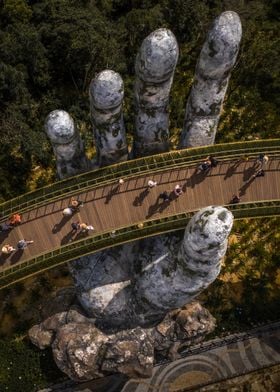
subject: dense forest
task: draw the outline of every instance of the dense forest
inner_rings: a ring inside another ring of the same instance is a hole
[[[144,38],[155,29],[161,27],[170,28],[175,34],[180,46],[180,54],[171,95],[171,133],[175,134],[182,127],[186,100],[191,86],[196,62],[207,31],[214,18],[224,10],[234,10],[240,15],[243,26],[243,36],[239,58],[231,78],[218,135],[218,142],[258,137],[275,137],[280,134],[279,108],[280,104],[279,88],[280,84],[279,65],[280,59],[279,28],[280,0],[222,0],[161,0],[4,0],[0,6],[0,121],[1,136],[0,157],[0,200],[5,200],[54,179],[54,163],[51,149],[43,130],[44,119],[50,111],[60,108],[70,112],[83,136],[89,151],[94,151],[89,115],[88,87],[91,79],[103,69],[110,68],[120,73],[125,81],[125,119],[129,134],[133,135],[133,104],[132,93],[135,56]],[[41,174],[33,181],[34,169]]]
[[[242,20],[243,34],[239,56],[231,77],[216,142],[280,137],[280,39],[279,34],[280,0],[29,0],[3,0],[0,4],[0,125],[1,134],[0,155],[0,202],[56,179],[53,153],[43,130],[45,116],[54,109],[65,109],[72,115],[91,156],[95,153],[89,114],[88,87],[92,78],[103,69],[110,68],[120,73],[125,83],[124,115],[129,136],[133,137],[133,101],[134,59],[143,39],[158,27],[166,27],[172,30],[178,40],[180,53],[170,100],[170,128],[174,145],[183,122],[186,102],[191,86],[196,62],[207,32],[214,18],[226,9],[236,11]],[[257,323],[279,318],[280,275],[279,262],[279,219],[235,222],[226,259],[220,276],[201,297],[218,321],[217,334],[249,327]],[[27,329],[36,322],[41,302],[57,288],[71,283],[66,266],[31,280],[27,280],[0,293],[0,389],[19,390],[29,392],[59,379],[61,375],[51,362],[50,355],[37,349],[25,338]]]

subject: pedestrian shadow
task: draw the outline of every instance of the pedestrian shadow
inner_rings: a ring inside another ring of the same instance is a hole
[[[245,195],[247,189],[255,179],[255,178],[253,175],[239,190],[239,195],[240,197],[244,195]]]
[[[2,231],[0,234],[0,242],[3,242],[8,236],[12,229],[10,229],[8,230]]]
[[[69,232],[63,237],[61,241],[61,245],[65,245],[69,243],[70,242],[72,242],[73,238],[73,232],[71,231]]]
[[[167,200],[169,201],[164,201],[160,204],[159,209],[159,213],[161,213],[170,205],[171,201],[172,200]]]
[[[138,195],[140,196],[136,196],[134,202],[133,200],[133,205],[136,206],[141,206],[144,200],[147,196],[149,193],[149,188],[147,188]]]
[[[72,219],[72,218],[75,213],[71,214],[73,215],[67,216],[63,216],[60,222],[54,225],[52,229],[52,233],[54,234],[58,233],[67,222],[71,219]]]
[[[24,249],[20,249],[16,250],[14,254],[12,256],[10,260],[11,261],[11,265],[14,264],[19,261],[22,256],[24,252]]]
[[[0,266],[3,266],[7,260],[11,255],[12,254],[6,254],[2,253],[0,259]]]
[[[231,177],[236,171],[238,167],[241,162],[239,159],[238,161],[236,161],[233,165],[229,167],[224,177],[224,181],[225,180]]]
[[[110,191],[107,195],[105,199],[105,204],[108,204],[112,198],[112,197],[118,193],[120,186],[118,185],[116,186],[110,190]]]
[[[250,181],[251,178],[255,172],[255,165],[254,165],[244,170],[243,175],[243,181]]]
[[[189,187],[193,188],[204,180],[209,172],[209,170],[204,172],[200,171],[197,167],[195,171],[190,177],[189,177],[184,185],[183,185],[182,189],[185,193],[187,187]]]
[[[160,206],[160,197],[159,195],[155,203],[156,204],[151,205],[148,210],[148,214],[146,215],[146,219],[148,219],[153,215],[156,213]]]

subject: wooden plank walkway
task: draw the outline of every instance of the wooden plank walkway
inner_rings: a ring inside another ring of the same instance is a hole
[[[23,214],[22,219],[22,224],[8,233],[0,233],[0,247],[7,243],[15,246],[20,239],[35,240],[25,251],[18,251],[9,256],[1,254],[0,259],[0,271],[6,267],[19,263],[41,253],[58,247],[71,241],[75,241],[76,237],[71,235],[71,222],[76,221],[85,222],[94,226],[96,232],[114,229],[146,220],[177,213],[196,210],[209,205],[224,205],[229,203],[233,194],[241,192],[242,202],[280,199],[280,183],[279,179],[280,167],[280,157],[270,159],[265,168],[265,176],[253,179],[252,175],[257,171],[253,161],[241,162],[222,162],[208,174],[200,174],[195,167],[181,167],[177,169],[161,171],[152,177],[147,175],[128,179],[118,190],[118,184],[113,184],[76,195],[85,203],[78,213],[66,219],[62,215],[62,210],[70,204],[70,197],[46,205]],[[164,191],[171,192],[177,183],[183,186],[184,193],[170,203],[163,203],[157,199],[159,194]],[[147,190],[147,183],[151,178],[159,183],[157,187]]]

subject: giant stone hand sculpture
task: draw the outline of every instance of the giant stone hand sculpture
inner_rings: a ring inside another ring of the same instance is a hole
[[[189,223],[182,239],[172,235],[165,235],[120,246],[81,258],[71,263],[70,270],[74,280],[78,303],[69,317],[69,310],[56,315],[30,330],[32,341],[41,347],[52,345],[55,359],[59,367],[74,379],[84,380],[99,376],[108,371],[120,371],[130,375],[150,375],[154,351],[169,347],[175,335],[180,339],[188,339],[203,335],[213,329],[214,323],[209,313],[198,304],[191,301],[216,278],[220,270],[220,260],[224,256],[233,220],[232,214],[224,207],[207,207],[196,214]],[[237,56],[241,35],[241,24],[237,13],[228,11],[219,16],[208,34],[197,64],[194,84],[188,101],[184,126],[179,147],[210,144],[214,143],[216,129],[230,73]],[[136,59],[135,105],[136,111],[134,144],[130,154],[134,157],[168,151],[168,98],[178,57],[178,47],[175,37],[169,30],[160,29],[150,34],[144,41]],[[91,113],[97,154],[97,165],[102,166],[127,159],[128,150],[122,113],[123,83],[120,75],[109,69],[98,74],[90,86]],[[89,167],[79,139],[69,115],[63,111],[53,111],[46,120],[46,131],[52,143],[57,160],[57,169],[60,179],[70,176]],[[188,314],[182,333],[177,336],[173,324],[177,322],[168,316],[169,312],[186,305],[183,314]],[[191,333],[186,333],[191,319],[199,320]],[[67,332],[71,337],[71,345],[66,344]],[[136,339],[142,343],[135,346],[129,343]],[[123,351],[125,347],[130,347],[130,355]],[[169,322],[168,328],[162,326]]]

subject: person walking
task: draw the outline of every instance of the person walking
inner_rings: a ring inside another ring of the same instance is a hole
[[[202,172],[205,172],[209,170],[211,167],[211,162],[209,160],[207,160],[203,162],[199,165],[198,169]]]
[[[69,207],[66,207],[62,212],[63,216],[67,217],[65,216],[71,216],[73,214],[73,210]]]
[[[2,248],[2,250],[1,248],[2,253],[7,255],[13,253],[11,252],[16,251],[16,249],[12,246],[9,244],[5,244]]]
[[[27,248],[28,245],[34,243],[34,241],[33,240],[29,240],[24,239],[20,240],[17,244],[17,248],[18,250],[22,250],[26,248]]]
[[[265,176],[265,173],[263,169],[259,169],[261,170],[258,170],[254,176],[254,178],[258,177],[262,177]]]
[[[260,154],[259,155],[256,162],[257,162],[257,163],[261,168],[265,165],[266,165],[269,159],[268,156],[262,153]]]
[[[83,207],[83,201],[81,201],[72,197],[70,203],[69,207],[72,211],[73,213],[80,210],[78,209],[81,207]]]
[[[16,226],[20,224],[21,224],[21,215],[17,213],[16,213],[12,215],[9,220],[9,224],[15,227]]]
[[[6,223],[4,223],[0,224],[0,232],[5,232],[12,229],[14,226],[12,225],[8,222]]]
[[[174,193],[177,197],[181,195],[183,192],[182,187],[178,184],[177,184],[174,189]]]
[[[208,162],[209,160],[211,168],[216,167],[217,167],[218,163],[218,160],[215,158],[211,156],[209,156],[206,162]]]
[[[80,229],[81,233],[87,234],[89,231],[93,231],[94,229],[95,228],[91,225],[86,224],[88,223],[81,223],[80,225]]]
[[[240,196],[236,194],[234,194],[231,200],[231,204],[238,204],[241,200]]]
[[[164,202],[170,201],[170,198],[167,192],[167,191],[162,192],[164,193],[160,193],[159,197],[161,200],[162,198]]]
[[[157,182],[150,179],[148,182],[148,187],[151,188],[156,187],[157,186]]]
[[[71,225],[72,229],[71,232],[73,232],[75,234],[80,228],[80,224],[77,220],[77,222],[72,222]]]

